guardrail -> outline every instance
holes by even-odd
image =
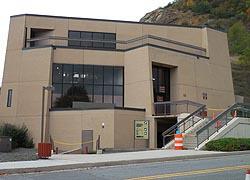
[[[173,138],[172,134],[174,134],[178,128],[183,133],[185,132],[192,127],[201,120],[204,119],[206,105],[205,105],[195,102],[187,100],[183,100],[185,101],[164,102],[160,102],[154,103],[155,110],[156,114],[154,114],[159,116],[164,115],[175,115],[183,113],[190,113],[186,117],[162,133],[163,139],[163,146],[165,146],[167,142],[171,141],[172,137]],[[163,113],[157,114],[157,107],[158,109],[160,105],[163,111]]]
[[[217,132],[222,128],[227,125],[230,121],[234,119],[234,116],[241,117],[250,118],[250,104],[244,103],[235,103],[229,107],[223,112],[218,115],[215,119],[211,121],[202,128],[196,132],[197,142],[197,147],[205,141],[209,139],[213,134]]]
[[[109,48],[111,49],[120,50],[129,50],[129,49],[144,45],[153,45],[167,48],[181,52],[192,54],[205,57],[206,53],[206,49],[201,47],[190,44],[172,40],[152,35],[145,35],[125,41],[121,40],[112,41],[102,40],[96,40],[78,39],[74,39],[65,37],[51,36],[41,37],[29,39],[26,39],[25,48],[34,47],[44,46],[49,45],[58,46],[71,47],[68,42],[78,42],[105,43],[114,44],[113,48]],[[81,48],[85,49],[87,47],[80,46],[77,48]],[[76,47],[78,46],[74,46],[72,47]]]
[[[158,116],[173,115],[177,115],[183,113],[192,113],[195,109],[196,111],[197,107],[200,107],[204,104],[202,104],[195,102],[187,100],[182,100],[178,101],[174,101],[156,102],[154,104],[154,116]]]

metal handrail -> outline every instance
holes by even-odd
[[[182,113],[192,113],[193,109],[192,111],[188,111],[190,110],[190,105],[196,107],[194,108],[202,106],[204,104],[202,104],[188,100],[180,100],[178,101],[173,101],[155,102],[154,105],[154,116],[176,115]],[[182,106],[186,106],[185,110],[181,112],[177,112],[177,107]],[[163,107],[163,111],[160,111],[159,113],[159,109],[162,109]]]
[[[188,105],[192,105],[196,107],[197,108],[193,111],[186,117],[162,133],[163,139],[163,144],[165,147],[166,137],[171,135],[175,133],[175,131],[181,127],[183,127],[182,132],[184,132],[193,126],[197,123],[202,119],[204,119],[204,114],[203,112],[205,111],[206,105],[191,101],[187,100],[183,100],[179,101],[163,102],[158,102],[154,103],[155,110],[156,112],[157,106],[157,105],[164,106],[164,112],[167,116],[165,108],[167,108],[167,105],[187,105],[187,113],[189,112],[188,109]],[[202,113],[198,115],[200,116],[201,114],[202,118],[198,119],[198,121],[194,121],[194,118],[197,117],[197,113]],[[173,114],[172,112],[171,114]]]
[[[196,132],[197,142],[197,147],[205,141],[209,139],[213,134],[219,131],[219,129],[220,129],[227,125],[234,117],[230,118],[232,119],[228,119],[229,117],[227,115],[228,113],[232,113],[232,110],[241,111],[246,113],[247,112],[248,112],[246,116],[243,117],[250,117],[250,104],[248,103],[236,103],[228,107],[225,111],[220,113],[216,118],[211,121],[199,130]],[[215,131],[211,133],[210,134],[209,128],[210,128],[214,125],[218,123],[224,116],[226,120],[226,121],[224,125],[222,126],[217,126]],[[204,132],[207,131],[207,136],[201,141],[199,141],[199,138],[202,133]],[[249,106],[249,108],[244,108],[244,106]],[[239,117],[239,114],[236,116]]]
[[[177,101],[171,101],[157,102],[154,103],[155,105],[160,104],[190,104],[198,107],[203,105],[203,104],[196,102],[188,100],[181,100]]]
[[[41,41],[52,40],[72,41],[85,42],[99,42],[106,43],[121,44],[125,45],[133,43],[147,39],[151,39],[166,43],[168,43],[176,45],[183,47],[189,48],[191,49],[198,50],[204,53],[206,52],[206,49],[201,47],[190,44],[172,40],[156,36],[150,35],[145,35],[125,41],[119,40],[114,41],[100,40],[95,40],[77,39],[64,37],[54,36],[39,37],[39,38],[26,39],[27,44],[28,43]]]
[[[206,106],[207,105],[203,105],[197,109],[186,117],[171,127],[162,133],[162,136],[165,136],[173,132],[173,130],[177,130],[179,126],[185,123],[190,120],[191,116],[192,117],[199,112],[201,112],[201,110],[204,111]],[[184,132],[190,128],[190,127],[186,129],[184,129],[183,133]],[[204,118],[203,116],[202,120]]]

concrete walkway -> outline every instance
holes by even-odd
[[[206,151],[182,150],[183,151],[169,150],[152,150],[148,151],[130,152],[124,153],[102,154],[88,154],[90,155],[82,154],[73,154],[75,155],[64,154],[52,155],[52,157],[48,159],[43,159],[31,161],[7,162],[0,163],[0,175],[6,174],[21,173],[36,172],[51,171],[69,169],[86,168],[106,166],[120,165],[140,163],[158,162],[176,160],[180,160],[200,158],[210,157],[225,156],[243,154],[250,154],[250,151],[238,152],[229,153]]]

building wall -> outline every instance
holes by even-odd
[[[135,120],[145,120],[145,112],[141,111],[136,111],[120,110],[116,110],[115,113],[114,130],[115,136],[114,141],[116,149],[117,148],[146,148],[150,145],[149,144],[148,140],[135,140],[134,123]]]
[[[145,112],[141,111],[119,110],[86,110],[82,111],[78,110],[77,111],[71,110],[73,111],[51,111],[50,113],[49,128],[50,134],[55,142],[55,146],[59,147],[59,149],[68,150],[76,149],[81,147],[82,137],[82,130],[93,130],[94,150],[96,146],[96,141],[99,134],[101,141],[100,148],[134,148],[134,120],[144,120],[145,116]],[[144,140],[135,142],[136,148],[145,148],[149,145]],[[104,128],[102,127],[102,123],[104,123]]]
[[[70,150],[81,147],[82,137],[82,130],[93,130],[94,147],[96,146],[95,142],[100,134],[101,138],[101,148],[114,148],[114,110],[86,110],[82,111],[50,111],[50,133],[54,141],[57,141],[63,144],[55,144],[60,148],[58,149]],[[64,145],[64,143],[69,144],[76,144],[74,145]],[[106,124],[102,129],[102,123]]]
[[[199,59],[195,56],[182,54],[177,54],[172,51],[167,51],[155,48],[149,48],[149,56],[152,63],[160,64],[163,66],[169,66],[171,69],[171,90],[171,100],[175,100],[186,99],[205,104],[211,108],[225,108],[233,103],[234,103],[234,93],[232,79],[231,69],[228,50],[226,34],[221,32],[216,31],[211,29],[206,29],[207,37],[210,40],[207,44],[208,54],[209,60],[201,57]],[[207,93],[208,100],[203,99],[203,93]]]

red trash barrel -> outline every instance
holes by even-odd
[[[245,180],[250,180],[250,169],[247,169],[246,172]]]
[[[47,158],[51,157],[52,144],[50,143],[38,143],[38,157],[41,158]]]

